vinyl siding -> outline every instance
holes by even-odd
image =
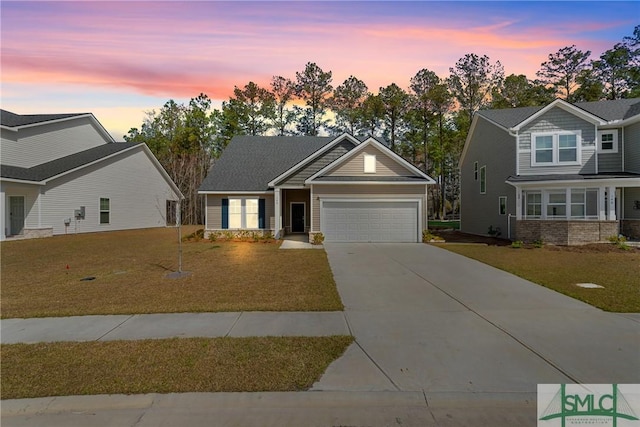
[[[30,167],[82,151],[108,142],[97,129],[90,118],[80,118],[78,119],[20,129],[17,133],[17,140],[5,139],[3,132],[2,147],[2,164],[24,167]]]
[[[622,218],[626,219],[640,219],[640,209],[634,209],[634,205],[635,201],[640,201],[640,187],[631,187],[627,188],[623,188],[623,192],[624,206]]]
[[[625,171],[640,173],[640,121],[624,128],[623,132],[624,138],[624,153]]]
[[[319,231],[320,223],[320,201],[324,199],[343,199],[347,200],[364,199],[421,199],[423,212],[421,212],[423,226],[426,222],[426,215],[427,209],[425,196],[426,192],[426,185],[313,185],[312,190],[314,199],[312,208],[313,222],[313,228],[310,232]]]
[[[598,173],[607,172],[618,172],[622,171],[622,151],[620,148],[617,153],[598,153],[597,157],[598,159]]]
[[[281,181],[275,184],[279,186],[304,186],[304,181],[312,175],[319,171],[355,147],[352,143],[345,139],[340,142],[335,146],[319,157],[308,163],[288,177]]]
[[[516,174],[516,138],[479,116],[473,131],[461,169],[461,230],[473,234],[486,235],[490,226],[494,228],[499,227],[505,239],[508,235],[508,215],[499,215],[499,196],[507,196],[507,213],[515,214],[516,206],[515,189],[504,182],[508,177]],[[480,169],[486,165],[486,194],[480,194]],[[478,162],[478,180],[474,175],[474,162]]]
[[[53,180],[45,186],[40,188],[41,227],[53,227],[53,234],[76,233],[119,230],[165,226],[166,201],[179,199],[162,175],[142,148],[136,149]],[[28,208],[26,228],[38,227],[37,187],[33,186],[35,199],[29,196],[26,201]],[[100,224],[100,198],[110,198],[110,224]],[[85,205],[86,215],[84,220],[75,221],[74,211]],[[71,224],[67,229],[64,224],[64,220],[71,218]],[[11,188],[7,196],[18,190]]]
[[[267,229],[274,230],[275,226],[274,199],[273,194],[249,194],[235,195],[231,194],[227,195],[206,195],[206,226],[207,230],[218,230],[222,229],[222,211],[221,207],[223,198],[252,198],[265,199],[265,217]]]
[[[519,175],[546,174],[569,173],[582,173],[587,174],[596,172],[595,154],[596,146],[596,127],[592,124],[583,120],[560,108],[553,108],[537,120],[520,130],[519,135],[519,146],[520,150],[519,161]],[[582,142],[581,147],[581,165],[531,166],[532,149],[531,138],[532,133],[568,131],[581,131]]]
[[[415,174],[389,157],[389,154],[384,152],[373,146],[368,146],[354,156],[327,173],[328,176],[414,176]],[[364,173],[364,158],[365,154],[376,156],[376,170],[375,174],[369,173]]]
[[[2,205],[4,209],[2,220],[6,219],[6,223],[1,225],[4,229],[4,237],[9,233],[10,223],[9,200],[9,196],[23,196],[25,200],[25,228],[38,228],[38,220],[37,201],[40,190],[40,186],[7,182],[1,182],[0,185],[4,199]]]

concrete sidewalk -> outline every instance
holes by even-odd
[[[95,341],[152,339],[179,337],[227,337],[270,336],[315,336],[350,335],[343,312],[225,312],[223,313],[187,313],[163,314],[78,316],[72,317],[15,319],[5,319],[0,322],[2,344],[65,341]]]

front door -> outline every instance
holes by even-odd
[[[291,233],[303,233],[305,230],[305,203],[291,203]]]
[[[24,196],[9,196],[10,229],[10,235],[19,235],[23,233],[24,225],[24,209],[25,207]]]

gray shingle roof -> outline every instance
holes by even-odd
[[[62,119],[89,114],[90,113],[80,113],[58,114],[49,114],[27,115],[21,115],[10,112],[6,110],[0,110],[0,125],[10,127],[16,127],[49,121]]]
[[[640,98],[579,103],[573,105],[607,121],[622,120],[640,114]],[[492,110],[481,110],[476,113],[506,128],[514,127],[532,115],[544,108],[544,106],[539,106],[535,107],[528,107],[504,109]]]
[[[129,148],[139,145],[139,143],[111,143],[105,144],[67,156],[28,168],[6,165],[0,165],[0,176],[4,178],[31,181],[42,181],[101,159]]]
[[[268,183],[272,180],[329,143],[335,139],[334,137],[278,136],[236,136],[230,142],[218,160],[214,163],[198,191],[269,191]]]

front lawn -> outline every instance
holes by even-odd
[[[634,249],[625,251],[608,244],[592,245],[577,247],[546,246],[541,248],[522,248],[516,249],[509,246],[496,246],[453,244],[443,244],[438,246],[509,272],[608,311],[619,312],[640,312],[640,250]],[[592,283],[605,287],[602,289],[587,289],[575,286],[579,283]]]
[[[279,250],[279,243],[247,242],[187,242],[183,244],[183,270],[192,272],[191,276],[178,279],[169,279],[164,275],[178,269],[178,241],[176,228],[151,229],[72,235],[1,243],[1,306],[2,318],[114,314],[240,311],[326,311],[343,310],[325,252],[321,250]],[[195,227],[184,227],[183,234],[194,231]]]
[[[252,338],[200,338],[78,343],[74,342],[2,345],[0,350],[2,359],[0,379],[3,399],[28,398],[50,396],[104,394],[176,393],[183,392],[290,391],[306,390],[317,381],[330,363],[341,355],[352,341],[352,337],[338,336],[334,337],[274,337]]]

